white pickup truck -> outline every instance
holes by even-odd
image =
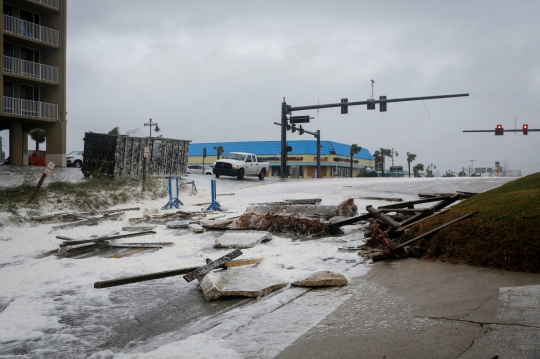
[[[218,179],[220,175],[233,176],[237,177],[237,179],[241,179],[245,176],[256,176],[261,180],[263,180],[269,170],[269,162],[258,162],[257,157],[255,154],[240,152],[232,152],[225,155],[214,163],[213,169],[213,173]]]

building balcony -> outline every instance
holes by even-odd
[[[18,98],[8,97],[4,96],[4,100],[3,109],[4,114],[12,115],[25,116],[31,117],[48,119],[57,120],[59,119],[58,110],[58,105],[36,101],[26,100]]]
[[[32,0],[35,2],[43,4],[54,8],[59,9],[60,7],[60,0]]]
[[[35,79],[59,83],[59,68],[38,63],[23,60],[11,57],[4,56],[4,66],[3,71],[5,73],[27,77]]]
[[[4,31],[49,44],[56,46],[60,46],[60,35],[59,31],[52,29],[26,21],[8,15],[4,15]]]

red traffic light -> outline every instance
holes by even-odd
[[[503,129],[502,125],[498,124],[495,129],[495,134],[496,136],[503,135],[504,135],[504,127]]]
[[[523,124],[522,127],[523,135],[528,135],[528,124]]]

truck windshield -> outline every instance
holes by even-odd
[[[240,161],[244,161],[244,160],[246,156],[245,154],[233,153],[229,153],[221,157],[225,159],[231,159]]]

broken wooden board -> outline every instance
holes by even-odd
[[[396,248],[397,249],[403,247],[423,238],[427,236],[435,233],[447,226],[472,216],[476,215],[480,211],[476,211],[467,214],[454,220],[444,224],[434,229],[416,237],[403,243],[399,244]]]
[[[210,273],[198,278],[199,284],[207,301],[212,301],[221,297],[232,296],[241,296],[257,298],[268,294],[276,290],[286,287],[288,283],[278,278],[271,277],[271,274],[259,268],[235,268],[224,271]]]
[[[394,229],[397,229],[400,225],[400,224],[381,211],[372,207],[373,206],[369,205],[365,207],[367,208],[366,209],[373,217],[377,218],[389,226]]]
[[[366,220],[372,218],[372,217],[371,213],[365,213],[367,214],[362,214],[358,216],[353,217],[334,223],[328,225],[328,227],[334,228],[338,228],[347,225],[351,225],[361,221]]]
[[[338,250],[340,252],[354,252],[359,251],[363,249],[362,247],[339,247]]]
[[[132,232],[148,231],[152,230],[156,228],[156,225],[152,224],[141,223],[137,224],[129,225],[122,227],[122,230]]]
[[[450,197],[441,197],[437,199],[442,199],[441,201],[433,206],[428,208],[424,211],[400,223],[400,226],[405,226],[409,224],[414,223],[424,218],[429,216],[435,212],[440,210],[461,199],[459,194],[456,194]]]
[[[66,240],[66,242],[60,244],[61,247],[78,244],[94,242],[100,242],[118,239],[122,238],[126,238],[146,235],[151,234],[155,234],[155,231],[143,231],[141,232],[135,232],[128,234],[100,237],[84,239],[82,240],[72,239],[68,237],[60,236],[55,237],[59,239]]]
[[[201,265],[199,266],[195,266],[184,268],[165,271],[146,274],[134,276],[118,278],[94,283],[94,288],[98,289],[129,284],[158,279],[187,274],[204,266]],[[216,269],[229,268],[248,265],[253,265],[262,262],[262,258],[252,258],[246,259],[233,260],[225,263],[221,266],[214,268]],[[117,254],[114,258],[119,258]]]
[[[329,271],[321,271],[314,273],[301,280],[293,282],[292,285],[298,286],[309,287],[337,286],[343,286],[348,284],[347,278],[342,274]]]
[[[377,197],[357,197],[358,199],[373,200],[377,200],[395,202],[401,202],[404,200],[401,198],[395,198]]]
[[[113,220],[119,219],[125,212],[117,212],[115,213],[105,214],[92,217],[85,217],[85,219],[81,219],[74,222],[53,226],[51,230],[56,230],[60,229],[71,228],[83,225],[94,225],[104,220],[110,219]],[[71,216],[74,218],[80,216]]]
[[[229,268],[241,266],[258,264],[262,262],[263,258],[248,258],[250,259],[245,259],[233,260],[224,264],[223,267],[225,268]]]
[[[108,247],[111,248],[143,248],[141,249],[148,248],[153,248],[160,249],[164,246],[162,244],[150,243],[127,243],[123,244],[109,244]]]
[[[206,274],[215,269],[221,266],[244,253],[237,249],[235,251],[231,252],[224,256],[219,258],[215,261],[211,261],[206,265],[195,270],[183,276],[184,279],[188,282],[190,282],[205,274]]]
[[[393,204],[381,206],[377,207],[379,209],[402,208],[408,208],[413,209],[415,205],[420,204],[432,202],[445,200],[451,197],[449,196],[445,196],[447,197],[441,197],[429,198],[404,202]]]
[[[132,207],[130,208],[117,209],[109,210],[96,211],[84,212],[75,212],[71,211],[65,212],[60,212],[49,214],[38,216],[34,216],[30,219],[36,221],[55,220],[59,220],[68,216],[91,216],[102,215],[121,212],[131,211],[136,210],[140,210],[140,207]]]
[[[122,258],[131,256],[139,253],[143,251],[151,251],[156,249],[150,248],[135,248],[133,249],[115,254],[108,257],[106,258]]]
[[[272,235],[270,232],[256,231],[227,231],[221,236],[215,240],[214,248],[237,248],[242,249],[247,248],[251,248],[263,242],[268,241],[272,239]]]
[[[67,257],[86,252],[93,251],[98,246],[94,243],[84,243],[86,244],[81,244],[70,246],[63,247],[59,249],[57,253],[58,257]]]

